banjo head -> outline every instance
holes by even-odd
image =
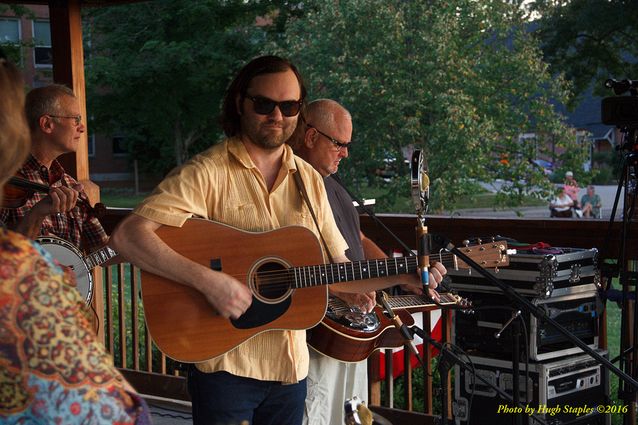
[[[57,237],[50,236],[38,237],[36,240],[50,255],[62,265],[71,268],[75,275],[77,283],[77,288],[85,302],[88,305],[91,301],[93,293],[93,278],[90,270],[84,260],[81,252],[74,245],[67,241]]]

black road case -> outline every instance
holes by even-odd
[[[539,418],[550,425],[567,424],[592,424],[609,425],[610,416],[598,413],[598,406],[607,406],[609,402],[609,375],[607,370],[589,355],[582,354],[542,363],[530,363],[529,379],[526,383],[525,363],[520,363],[520,384],[519,393],[521,404],[520,413],[510,401],[502,400],[496,391],[480,381],[474,379],[472,374],[455,365],[455,391],[454,414],[457,425],[469,424],[474,425],[513,424],[513,415],[523,415],[525,424],[540,424],[532,416]],[[471,359],[477,373],[512,397],[512,362],[472,356]],[[606,356],[606,351],[598,350],[599,354]]]
[[[514,288],[519,294],[531,297],[546,298],[571,294],[590,290],[600,287],[600,274],[597,263],[598,257],[598,250],[594,248],[590,249],[566,248],[552,248],[544,250],[526,251],[517,250],[517,254],[509,255],[510,265],[496,270],[490,270],[491,274]],[[460,291],[501,293],[501,290],[475,271],[462,269],[458,270],[447,270],[451,280],[451,288]]]
[[[458,295],[470,299],[475,309],[472,314],[456,313],[453,330],[453,339],[458,346],[471,354],[511,361],[513,346],[511,324],[497,339],[495,334],[500,331],[518,307],[503,294],[489,293],[472,293],[460,291]],[[546,315],[556,321],[592,348],[598,348],[599,330],[599,315],[602,311],[602,305],[596,289],[578,293],[545,299],[531,299],[531,303],[544,310]],[[523,331],[520,340],[521,359],[525,358],[524,349],[527,345],[529,359],[539,361],[583,352],[547,322],[541,322],[535,317],[523,312],[521,316],[526,325],[528,338],[526,345]]]

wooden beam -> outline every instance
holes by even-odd
[[[88,151],[88,131],[82,31],[81,10],[81,0],[49,0],[49,10],[53,64],[53,76],[54,82],[70,87],[78,98],[82,117],[86,130],[81,136],[77,151],[63,155],[59,159],[66,172],[83,185],[92,205],[100,200],[99,187],[90,181],[89,174]],[[94,291],[93,306],[97,312],[103,311],[103,286],[101,269],[98,267],[93,273]],[[103,327],[101,323],[97,326],[99,339],[104,339]]]
[[[79,100],[82,117],[86,127],[86,109],[85,86],[83,52],[81,18],[80,4],[79,0],[51,0],[49,4],[50,14],[51,36],[53,63],[53,78],[56,83],[66,85],[72,89]],[[64,155],[60,160],[67,173],[79,180],[87,180],[89,175],[88,168],[87,131],[82,136],[77,152]]]

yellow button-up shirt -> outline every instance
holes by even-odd
[[[285,145],[282,166],[270,192],[261,174],[253,162],[240,139],[231,138],[197,155],[185,164],[172,171],[158,186],[151,195],[135,209],[134,213],[161,224],[180,227],[189,218],[196,216],[203,217],[249,231],[267,231],[289,225],[301,225],[311,229],[318,237],[316,226],[292,176],[293,172],[300,172],[324,237],[333,257],[343,256],[347,246],[336,225],[329,205],[321,176],[308,164],[293,154],[289,146]],[[225,354],[196,365],[203,372],[227,371],[232,374],[257,379],[294,383],[306,377],[309,362],[305,331],[272,330],[257,335]]]

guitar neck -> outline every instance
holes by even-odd
[[[399,257],[397,258],[392,258],[372,260],[367,260],[351,262],[298,267],[292,268],[291,271],[294,275],[293,284],[294,288],[300,288],[323,285],[341,282],[345,282],[376,278],[393,276],[403,274],[415,273],[417,269],[417,257]]]
[[[90,270],[104,263],[113,258],[117,255],[117,252],[107,246],[104,247],[93,252],[84,257],[84,260]]]
[[[376,278],[380,278],[416,272],[418,267],[418,256],[412,256],[381,259],[317,265],[290,268],[293,277],[293,287],[298,288],[317,286],[341,282],[346,282]],[[466,266],[458,261],[456,255],[442,252],[428,256],[430,259],[441,263],[448,269],[457,270]]]

